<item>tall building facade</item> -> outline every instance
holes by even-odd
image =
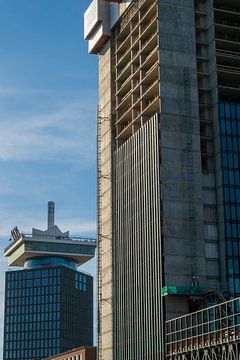
[[[93,345],[93,277],[77,270],[78,266],[94,256],[95,246],[95,241],[88,239],[76,239],[69,237],[69,233],[62,233],[53,221],[53,203],[49,203],[48,231],[33,230],[31,235],[21,234],[15,228],[13,232],[14,239],[5,251],[10,266],[17,266],[21,269],[6,272],[5,287],[4,347],[3,360],[24,360],[41,359],[64,352],[82,345]]]
[[[239,162],[240,108],[239,92],[240,80],[240,2],[235,0],[147,0],[115,1],[93,0],[85,14],[85,37],[89,42],[89,54],[99,54],[98,156],[98,175],[99,321],[99,359],[109,360],[146,359],[154,360],[164,358],[164,321],[198,309],[207,304],[215,294],[233,298],[240,294],[239,280],[240,196]]]

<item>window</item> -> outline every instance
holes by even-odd
[[[206,256],[208,258],[213,258],[217,259],[218,257],[218,247],[217,243],[207,243],[205,244]]]

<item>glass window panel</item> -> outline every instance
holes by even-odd
[[[228,151],[232,151],[233,147],[232,146],[232,138],[228,136],[227,139],[227,147]]]
[[[232,133],[231,122],[230,121],[226,121],[226,133],[229,135],[233,134]]]
[[[228,171],[224,170],[223,173],[223,177],[224,183],[226,186],[229,182],[228,173]]]
[[[235,185],[238,186],[240,185],[240,180],[239,171],[237,171],[239,170],[235,171]]]
[[[235,278],[234,282],[235,280],[235,289],[236,293],[238,293],[239,295],[240,291],[240,282],[239,278]]]
[[[235,275],[239,275],[239,261],[235,259],[233,263],[234,265],[234,273]]]
[[[236,110],[236,115],[239,120],[240,120],[240,105],[237,105],[236,108],[237,112]]]
[[[229,183],[230,185],[234,185],[234,172],[235,171],[231,170],[229,172]]]
[[[222,136],[222,150],[225,151],[227,150],[227,145],[226,136]]]
[[[233,157],[232,153],[229,153],[228,156],[228,167],[233,168]]]
[[[225,107],[224,102],[220,102],[220,116],[224,117],[225,115]],[[239,119],[240,117],[240,107],[239,109]]]
[[[228,259],[228,272],[231,276],[233,273],[233,260],[229,259]]]
[[[235,169],[239,169],[239,159],[238,154],[234,154],[234,167]]]
[[[229,189],[230,193],[230,201],[234,203],[235,203],[235,189],[233,188],[231,188]]]
[[[230,206],[231,205],[225,205],[225,217],[228,221],[229,220],[231,219]]]
[[[229,103],[225,103],[225,116],[228,118],[230,118],[230,104]]]
[[[232,220],[234,220],[235,222],[236,218],[236,211],[235,206],[231,206],[231,216]]]
[[[228,165],[228,158],[226,153],[223,153],[222,156],[223,167],[226,167],[227,169]]]
[[[236,108],[235,104],[231,104],[231,117],[235,119],[236,117]]]

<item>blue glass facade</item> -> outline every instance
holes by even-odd
[[[40,268],[52,266],[63,266],[68,267],[72,269],[77,270],[77,264],[73,261],[71,261],[68,259],[57,257],[48,257],[44,258],[40,257],[42,258],[36,258],[30,259],[25,262],[25,267],[33,269],[34,268]]]
[[[92,345],[93,339],[93,284],[92,277],[72,269],[67,266],[54,266],[50,267],[36,268],[13,271],[6,272],[5,307],[4,355],[3,360],[19,360],[42,359],[55,354],[69,350],[82,345]]]
[[[222,157],[223,177],[224,204],[225,218],[226,253],[227,259],[227,272],[230,295],[232,297],[240,296],[240,174],[239,170],[240,160],[240,103],[220,102],[220,114],[221,148]]]

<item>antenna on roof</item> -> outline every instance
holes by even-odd
[[[48,203],[48,229],[54,226],[54,214],[55,206],[54,202],[50,201]]]

